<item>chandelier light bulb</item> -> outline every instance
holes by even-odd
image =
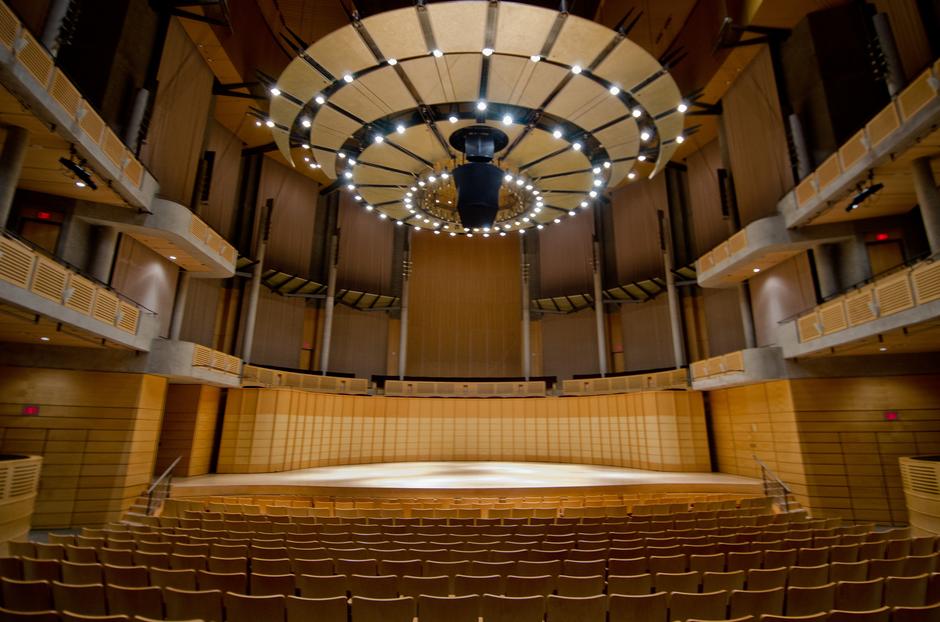
[[[477,102],[476,106],[477,110],[481,111],[485,111],[487,108],[487,104],[486,102],[481,100]]]
[[[443,56],[443,52],[439,49],[435,49],[430,53],[436,58],[440,58]]]
[[[319,94],[313,98],[318,105],[323,105],[326,101],[324,96]]]
[[[343,76],[343,80],[347,83],[352,83],[354,79],[352,75],[347,73]]]
[[[398,61],[394,58],[390,58],[386,60],[388,65],[393,66],[397,65]]]
[[[404,133],[406,129],[404,125],[400,124],[399,123],[396,127],[396,131],[399,135]]]
[[[571,67],[571,72],[576,75],[581,74],[582,70],[581,66],[577,65],[575,65]]]
[[[680,113],[685,113],[688,109],[688,104],[683,101],[677,106],[677,111]]]
[[[609,89],[610,94],[615,96],[619,95],[620,91],[619,87],[615,85],[612,85]]]
[[[279,96],[282,92],[275,86],[271,86],[270,91],[271,95],[275,97]]]
[[[634,118],[638,118],[643,115],[642,114],[642,110],[638,107],[633,109],[631,113]]]
[[[552,134],[555,139],[559,139],[562,137],[562,133],[560,129],[555,129]]]
[[[536,63],[540,61],[541,60],[541,56],[539,55],[531,55],[530,57],[530,61],[534,63]]]
[[[491,56],[494,52],[495,51],[491,48],[487,47],[482,49],[482,54],[486,57],[487,57]]]

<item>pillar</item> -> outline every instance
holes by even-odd
[[[191,276],[190,272],[181,269],[179,273],[175,299],[171,318],[169,338],[172,340],[179,340],[183,323],[187,301],[189,285]]]
[[[408,324],[408,312],[410,281],[411,264],[410,255],[410,232],[405,240],[406,246],[402,256],[402,278],[400,304],[399,352],[398,355],[398,375],[400,380],[403,380],[406,374],[407,350]]]
[[[673,253],[670,222],[667,213],[660,210],[659,215],[660,237],[666,285],[675,368],[680,369],[685,366],[685,357],[684,338],[682,329],[681,312],[675,280],[673,260]]]
[[[273,210],[273,199],[268,199],[263,207],[260,222],[262,226],[258,238],[256,254],[256,261],[252,275],[248,297],[246,318],[242,346],[241,357],[245,363],[250,363],[252,353],[258,302],[260,294],[261,280],[267,243],[270,232],[271,217]]]
[[[531,374],[530,311],[529,272],[529,267],[526,261],[525,246],[525,236],[519,235],[520,251],[521,297],[521,312],[522,318],[521,327],[522,345],[521,360],[523,377],[528,381]]]
[[[940,251],[940,195],[932,171],[929,157],[921,157],[913,161],[914,184],[922,219],[929,244],[931,255],[937,255]]]
[[[67,15],[71,0],[53,0],[49,6],[45,25],[42,36],[42,43],[53,57],[57,56],[59,45],[58,37],[65,19]]]
[[[113,227],[105,225],[93,226],[93,239],[94,243],[89,264],[89,272],[97,280],[105,284],[109,284],[119,235],[118,231]]]
[[[29,142],[29,132],[24,128],[17,126],[7,126],[2,152],[0,152],[0,229],[5,229],[9,218],[15,192],[21,173]]]
[[[607,351],[608,349],[606,339],[603,294],[601,272],[601,261],[600,244],[595,236],[593,244],[593,290],[595,317],[599,372],[602,377],[607,374]]]
[[[813,257],[819,288],[819,292],[820,302],[838,293],[841,289],[835,256],[837,248],[835,244],[829,243],[821,244],[813,248]]]
[[[335,300],[335,294],[337,274],[338,235],[334,232],[329,239],[328,271],[327,290],[326,294],[320,356],[320,368],[322,374],[326,374],[329,364],[330,349]]]
[[[905,86],[906,80],[893,32],[888,17],[887,13],[878,13],[873,16],[872,20],[877,37],[878,43],[883,55],[887,69],[886,82],[890,96],[895,97]]]

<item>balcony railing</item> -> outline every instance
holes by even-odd
[[[610,376],[602,378],[562,380],[562,395],[595,395],[669,389],[685,389],[689,388],[688,378],[686,369],[679,369],[652,373],[621,376]]]
[[[245,365],[242,371],[242,385],[256,387],[277,387],[294,388],[318,392],[366,395],[369,389],[369,380],[364,378],[355,378],[339,377],[283,371],[250,365]]]
[[[242,361],[240,358],[197,344],[194,345],[192,363],[193,367],[200,367],[210,369],[225,374],[237,376],[241,373]]]
[[[690,365],[693,380],[699,380],[732,373],[743,373],[745,369],[744,353],[740,350],[722,355],[694,362]]]

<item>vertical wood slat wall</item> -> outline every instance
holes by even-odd
[[[458,399],[365,397],[321,394],[287,389],[241,389],[228,392],[218,464],[219,473],[275,472],[300,468],[398,461],[456,460],[535,461],[605,465],[669,471],[710,471],[702,395],[691,391],[669,391],[583,397],[526,399]]]
[[[165,413],[162,427],[154,474],[162,473],[178,457],[183,457],[174,471],[175,476],[185,477],[208,474],[221,394],[221,388],[204,385],[169,384],[167,391]]]
[[[148,486],[153,469],[164,406],[166,379],[150,375],[30,368],[0,367],[0,452],[43,455],[43,465],[32,528],[42,529],[101,524],[117,519]],[[22,415],[24,405],[39,406],[39,415]]]
[[[785,380],[709,392],[713,433],[718,471],[756,477],[761,474],[751,454],[757,454],[791,487],[799,500],[815,515],[838,516],[857,521],[904,522],[907,518],[898,463],[898,457],[940,452],[940,375]],[[898,412],[898,421],[885,420],[886,411]]]

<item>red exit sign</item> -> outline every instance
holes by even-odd
[[[885,411],[884,414],[884,419],[887,421],[897,421],[899,418],[899,413],[896,411]]]
[[[32,416],[39,415],[40,409],[39,405],[24,405],[21,410],[22,415]]]

